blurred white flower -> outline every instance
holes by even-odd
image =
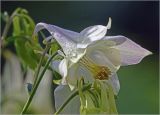
[[[26,102],[29,96],[26,87],[27,89],[27,83],[32,83],[33,81],[34,72],[32,70],[28,69],[27,70],[25,79],[23,79],[23,71],[22,71],[20,62],[17,57],[17,56],[12,53],[9,51],[3,51],[3,54],[5,54],[6,62],[5,60],[5,65],[4,65],[0,84],[1,88],[1,110],[2,114],[19,114],[22,110],[22,108]],[[50,90],[51,85],[52,81],[51,83],[52,76],[51,72],[47,71],[45,75],[44,74],[44,78],[39,86],[39,87],[35,95],[36,98],[34,98],[32,104],[29,109],[30,110],[29,112],[33,114],[33,113],[37,113],[48,114],[53,112],[53,107],[51,98],[51,88]],[[45,104],[45,108],[44,106]]]

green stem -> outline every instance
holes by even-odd
[[[27,101],[21,113],[22,115],[25,114],[30,104],[37,89],[39,85],[41,80],[42,80],[43,76],[45,73],[45,72],[47,69],[49,65],[52,60],[58,53],[57,52],[55,53],[50,57],[45,66],[39,77],[39,78],[36,83],[35,86],[32,91],[30,96]]]
[[[49,47],[47,43],[45,50],[44,48],[44,51],[41,57],[40,61],[38,65],[38,67],[34,76],[35,80],[34,81],[34,86],[33,86],[34,88],[37,81],[40,70],[40,69],[42,65],[43,60],[45,56],[45,55],[50,47],[50,45]]]
[[[64,108],[75,96],[79,94],[79,91],[77,90],[75,90],[67,99],[55,113],[55,115],[59,114]],[[87,90],[91,88],[91,84],[87,84],[89,85],[85,85],[82,89],[82,91],[83,91]]]

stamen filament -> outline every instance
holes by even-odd
[[[111,75],[111,72],[108,67],[104,66],[100,66],[96,64],[88,58],[85,56],[80,60],[80,64],[81,64],[85,67],[92,73],[94,78],[96,79],[105,80],[109,78],[109,75]]]

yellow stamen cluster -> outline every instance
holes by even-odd
[[[109,70],[110,69],[104,66],[101,66],[97,65],[85,56],[80,60],[80,64],[81,64],[87,68],[89,71],[90,69],[90,72],[95,76],[92,76],[96,79],[102,80],[106,80],[110,77],[108,76],[111,75],[111,71]]]

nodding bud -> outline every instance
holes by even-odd
[[[27,88],[29,95],[31,93],[33,86],[31,83],[27,83]]]

